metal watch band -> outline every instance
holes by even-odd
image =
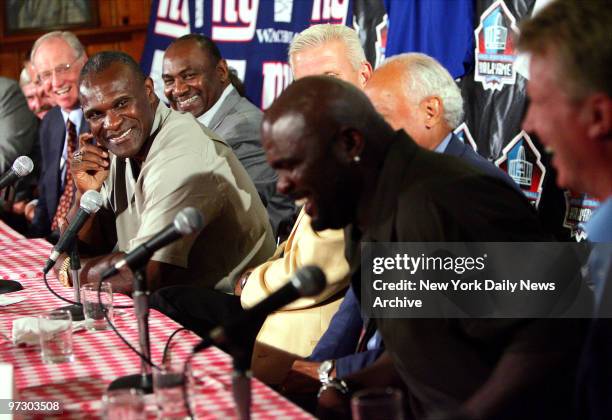
[[[332,378],[326,383],[322,384],[317,395],[318,399],[324,391],[330,388],[334,388],[343,395],[347,395],[349,393],[349,389],[345,381],[341,379],[336,378]]]

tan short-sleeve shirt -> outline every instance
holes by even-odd
[[[156,252],[151,259],[189,269],[189,277],[184,283],[201,285],[232,293],[236,277],[246,268],[264,262],[274,251],[274,242],[266,211],[250,178],[230,148],[212,132],[197,122],[192,115],[173,111],[160,102],[157,108],[152,131],[155,138],[137,177],[129,160],[113,157],[109,176],[102,189],[107,205],[115,213],[119,250],[128,252],[145,242],[169,225],[180,210],[189,206],[198,208],[204,217],[204,229],[198,234],[186,236]]]

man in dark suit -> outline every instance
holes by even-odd
[[[30,232],[32,236],[46,236],[57,230],[58,220],[65,216],[71,205],[74,194],[74,189],[69,168],[69,155],[78,149],[78,135],[89,130],[78,100],[78,80],[81,69],[87,60],[87,56],[83,46],[72,33],[55,31],[44,35],[37,40],[32,49],[31,60],[46,92],[57,105],[45,115],[40,126],[39,134],[42,162],[42,168],[39,180],[39,198]]]
[[[446,69],[434,59],[424,54],[409,53],[393,57],[375,71],[364,90],[377,110],[395,130],[404,129],[418,145],[436,152],[456,156],[486,174],[500,179],[513,188],[520,191],[511,178],[473,150],[470,146],[459,140],[452,130],[460,124],[463,116],[463,104],[460,90]],[[328,374],[342,378],[371,364],[382,354],[384,347],[380,336],[373,327],[367,328],[368,322],[362,318],[359,303],[351,286],[325,333],[315,348],[310,358],[313,362],[298,361],[294,364],[292,373],[284,384],[288,390],[297,388],[292,382],[305,375],[318,380],[320,362],[328,360],[333,361],[334,371]],[[365,335],[360,335],[365,323]],[[361,336],[362,345],[357,345]]]
[[[549,238],[540,225],[529,202],[513,188],[455,157],[434,153],[416,145],[402,130],[394,131],[374,109],[362,92],[345,82],[327,77],[308,77],[291,84],[265,113],[262,128],[263,145],[270,165],[278,170],[280,191],[308,202],[306,209],[316,230],[345,228],[346,256],[349,263],[354,289],[359,298],[361,279],[361,244],[367,242],[485,242],[542,241]],[[571,373],[575,365],[582,335],[579,319],[453,319],[446,317],[436,319],[380,318],[375,321],[384,340],[388,355],[381,363],[341,381],[328,381],[323,388],[319,402],[326,407],[335,407],[340,396],[361,388],[391,385],[399,374],[407,390],[413,417],[419,419],[524,418],[568,418],[568,391],[573,387]]]
[[[278,176],[267,163],[261,145],[260,136],[261,110],[239,94],[232,84],[226,61],[222,58],[219,50],[212,40],[199,34],[191,34],[179,38],[170,45],[164,55],[162,76],[164,83],[164,92],[173,109],[191,113],[201,123],[215,132],[230,145],[254,183],[267,209],[274,232],[286,236],[293,223],[295,208],[288,198],[276,192],[275,185]],[[279,227],[287,233],[279,232]]]

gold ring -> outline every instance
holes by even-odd
[[[81,162],[82,161],[83,153],[80,151],[78,151],[74,153],[72,157],[73,157],[73,160],[77,162]]]

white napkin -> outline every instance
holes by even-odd
[[[15,345],[25,344],[26,345],[39,345],[39,337],[38,318],[34,317],[22,317],[13,321],[12,328],[12,340]],[[72,328],[73,332],[82,329],[85,325],[85,320],[81,321],[72,321]]]

